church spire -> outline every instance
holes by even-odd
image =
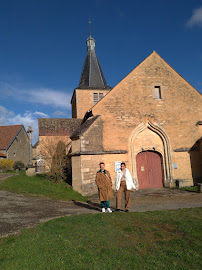
[[[91,35],[91,32],[87,40],[87,53],[84,64],[82,72],[80,79],[79,86],[77,89],[112,89],[107,84],[102,70],[95,51],[95,41]]]

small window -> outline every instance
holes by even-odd
[[[104,97],[104,94],[102,93],[93,93],[93,101],[95,104]]]
[[[159,86],[155,86],[154,89],[154,99],[162,99],[161,91],[161,87]]]
[[[96,103],[100,100],[99,99],[98,93],[94,93],[93,95],[93,99],[94,103]]]

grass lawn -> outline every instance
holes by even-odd
[[[0,173],[9,173],[7,174],[12,173],[16,173],[16,170],[13,170],[9,171],[0,171]]]
[[[25,171],[21,171],[19,175],[13,176],[8,178],[0,183],[0,190],[6,190],[15,193],[29,195],[34,196],[45,197],[57,200],[66,200],[87,201],[88,199],[89,198],[83,196],[80,194],[74,191],[69,185],[65,184],[56,184],[53,182],[49,181],[46,177],[42,175],[38,175],[31,177],[29,177],[25,175]]]
[[[193,192],[197,192],[197,186],[192,186],[190,187],[185,187],[179,188],[182,190]]]
[[[0,269],[13,269],[17,270],[32,269],[55,269],[59,270],[68,269],[98,269],[102,270],[107,269],[135,269],[139,270],[146,269],[185,270],[192,269],[196,270],[202,269],[201,251],[202,249],[202,208],[189,209],[136,213],[89,214],[85,215],[65,217],[47,222],[31,229],[24,229],[22,234],[0,239]]]

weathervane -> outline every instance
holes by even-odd
[[[88,22],[89,26],[89,30],[91,36],[91,25],[92,23],[90,19],[89,20]]]

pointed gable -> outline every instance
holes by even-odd
[[[139,92],[139,89],[143,87],[152,88],[161,84],[162,87],[162,82],[164,82],[163,88],[168,89],[169,85],[179,83],[180,85],[178,89],[179,91],[178,95],[181,95],[180,90],[183,88],[187,90],[187,97],[194,95],[199,96],[199,100],[201,98],[201,94],[176,71],[155,51],[154,51],[144,60],[121,81],[101,100],[91,108],[94,112],[98,110],[102,103],[106,103],[110,107],[109,103],[112,97],[112,101],[115,100],[115,91],[119,91],[116,96],[119,101],[121,96],[126,96],[126,90],[130,90],[130,94],[133,94],[133,100],[135,97],[138,101],[139,98],[144,96],[146,100],[150,97],[145,92],[145,96],[143,89]],[[149,95],[154,98],[154,92],[152,90]],[[176,93],[172,93],[173,96],[177,94],[175,88],[174,92]],[[170,87],[170,88],[167,92],[171,90],[172,92],[174,88]],[[99,110],[99,115],[101,112]],[[185,95],[182,96],[185,98]],[[130,98],[130,96],[127,97]]]
[[[126,148],[127,141],[116,139],[122,136],[124,138],[126,134],[129,136],[134,128],[144,121],[149,120],[154,121],[167,130],[168,134],[173,134],[173,130],[178,135],[173,137],[173,146],[178,147],[178,136],[180,136],[182,142],[188,149],[200,136],[199,129],[196,123],[202,119],[202,95],[194,88],[168,64],[155,52],[153,52],[119,83],[101,100],[92,108],[92,115],[101,115],[104,122],[104,131],[103,139],[107,146],[110,139],[110,148],[115,149],[119,147],[121,141],[123,142],[122,149]],[[111,126],[118,132],[112,136]],[[160,95],[155,95],[158,88],[160,91]],[[185,132],[186,136],[183,135]]]
[[[23,127],[22,125],[15,125],[11,126],[0,126],[0,149],[5,150],[6,150],[15,138],[19,133],[20,131]]]

